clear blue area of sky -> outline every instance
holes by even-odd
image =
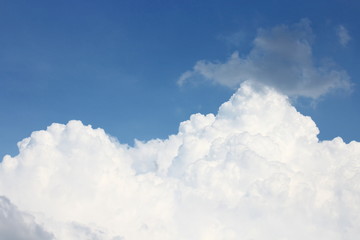
[[[306,101],[297,101],[298,110],[314,119],[321,131],[320,139],[331,139],[340,135],[345,141],[360,140],[360,100],[359,77],[360,1],[355,0],[309,1],[241,1],[219,0],[196,1],[142,0],[100,1],[78,0],[64,1],[40,0],[36,1],[0,0],[0,158],[7,153],[13,155],[17,153],[16,143],[29,135],[32,131],[44,129],[53,122],[66,123],[70,120],[77,119],[93,126],[103,128],[110,134],[118,138],[120,142],[132,144],[134,138],[145,140],[164,137],[177,132],[179,122],[187,119],[193,113],[216,113],[218,107],[231,96],[233,90],[208,84],[178,87],[176,81],[182,73],[192,68],[196,61],[203,59],[224,61],[235,49],[244,55],[249,51],[258,28],[268,28],[280,24],[293,24],[304,18],[310,19],[315,37],[313,49],[315,57],[329,57],[346,70],[354,83],[352,94],[330,94],[319,101],[315,108]],[[334,28],[340,24],[347,28],[352,39],[346,47],[339,45]],[[232,43],[226,40],[232,36],[240,36]]]

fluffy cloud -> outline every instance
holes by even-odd
[[[234,52],[226,62],[211,62],[203,60],[197,62],[191,71],[187,71],[179,78],[178,83],[181,85],[187,82],[196,80],[199,76],[214,83],[233,88],[237,88],[241,82],[248,80],[257,81],[275,88],[287,95],[292,96],[303,96],[313,98],[317,98],[334,89],[349,89],[351,84],[346,71],[338,67],[330,61],[325,61],[319,65],[315,60],[312,51],[312,44],[313,34],[308,20],[304,19],[298,23],[291,26],[284,25],[280,25],[270,29],[260,29],[256,37],[253,42],[253,47],[247,56],[240,57],[238,52]],[[339,31],[345,44],[348,41],[343,28]]]
[[[42,227],[37,224],[32,216],[26,213],[20,212],[7,198],[0,196],[0,239],[13,240],[49,240],[54,239],[53,235],[43,230]]]
[[[319,131],[312,120],[296,111],[285,96],[271,88],[252,83],[245,82],[229,101],[223,104],[216,115],[193,114],[188,121],[181,123],[177,134],[164,140],[156,139],[146,142],[137,141],[134,147],[121,144],[101,129],[94,129],[77,121],[70,121],[67,125],[53,124],[45,130],[36,132],[19,143],[20,152],[16,157],[5,156],[0,166],[0,194],[7,196],[21,209],[33,214],[37,222],[58,239],[80,239],[133,240],[138,239],[171,240],[252,239],[256,240],[287,239],[356,239],[360,234],[360,142],[344,143],[341,138],[319,142],[317,135]]]
[[[348,31],[343,25],[339,25],[336,29],[336,32],[339,39],[339,43],[343,46],[345,47],[351,39],[350,35],[349,35]]]

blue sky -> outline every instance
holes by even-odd
[[[315,100],[300,98],[293,101],[298,110],[314,119],[320,129],[320,139],[331,139],[340,135],[345,141],[360,140],[360,113],[359,106],[360,98],[358,61],[360,32],[358,28],[360,3],[356,1],[208,1],[15,1],[0,1],[0,155],[17,153],[16,143],[36,130],[44,129],[53,122],[65,123],[76,118],[87,124],[103,128],[110,134],[118,138],[120,142],[132,144],[134,138],[145,140],[158,137],[163,138],[177,131],[179,122],[186,120],[190,114],[216,112],[219,106],[231,96],[235,89],[204,81],[178,86],[177,81],[183,73],[192,69],[199,60],[225,62],[235,50],[242,56],[247,55],[253,47],[259,29],[269,29],[282,24],[290,27],[305,18],[309,20],[313,35],[312,56],[317,62],[330,59],[350,77],[352,86],[350,91],[336,91],[325,94]],[[337,32],[341,26],[345,28],[350,39],[342,43]]]

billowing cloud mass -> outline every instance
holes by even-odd
[[[287,97],[268,87],[246,81],[229,101],[222,104],[217,114],[193,114],[188,121],[181,123],[177,134],[163,140],[155,139],[148,142],[137,141],[134,147],[121,144],[102,130],[83,125],[80,121],[71,121],[66,125],[54,123],[45,130],[35,132],[19,143],[19,153],[16,157],[5,156],[0,166],[0,194],[6,196],[21,210],[32,214],[39,225],[57,239],[168,240],[236,240],[240,239],[253,240],[289,239],[296,240],[310,239],[319,240],[356,239],[360,234],[360,143],[354,141],[347,144],[339,137],[329,141],[319,141],[317,137],[319,131],[312,119],[299,113],[289,102]]]
[[[260,29],[256,37],[253,42],[253,47],[248,55],[240,56],[238,52],[234,52],[226,62],[214,62],[203,60],[197,62],[191,71],[184,72],[179,79],[178,84],[182,85],[187,82],[193,81],[197,81],[200,77],[214,83],[233,88],[238,88],[241,83],[247,80],[257,81],[275,88],[288,96],[301,96],[313,98],[317,98],[335,89],[349,89],[351,86],[350,79],[346,71],[337,66],[330,60],[319,62],[313,56],[312,49],[313,35],[309,20],[304,19],[298,23],[291,26],[283,25],[276,26],[271,29]],[[346,44],[348,40],[345,35],[344,28],[340,32],[342,43]]]
[[[336,32],[339,39],[340,44],[345,47],[351,39],[350,35],[349,35],[348,31],[343,25],[339,25],[336,29]]]

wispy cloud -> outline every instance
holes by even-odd
[[[230,46],[239,47],[245,41],[246,37],[246,35],[244,31],[239,31],[228,35],[224,35],[222,34],[218,36],[218,39],[221,40]]]
[[[338,35],[339,43],[344,47],[346,47],[348,43],[351,39],[350,35],[349,35],[348,31],[343,25],[339,25],[336,29],[337,37]]]
[[[298,23],[290,26],[284,25],[279,25],[269,29],[259,29],[258,33],[253,42],[253,49],[245,56],[240,56],[238,52],[234,52],[226,62],[214,62],[203,60],[197,62],[192,70],[186,72],[179,77],[178,84],[182,85],[187,82],[196,81],[200,76],[211,82],[233,88],[237,88],[243,81],[250,80],[262,83],[271,86],[284,93],[291,96],[303,96],[313,98],[317,98],[325,94],[334,89],[349,89],[351,85],[347,72],[339,67],[334,63],[330,61],[317,62],[312,53],[312,42],[314,37],[312,31],[309,20],[304,19]]]

